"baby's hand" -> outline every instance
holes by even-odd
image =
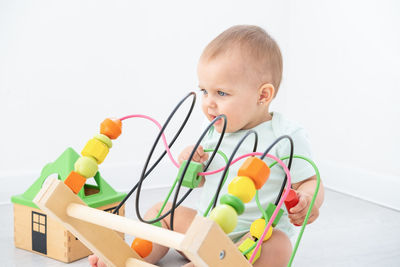
[[[192,161],[202,163],[208,159],[208,153],[204,152],[204,150],[202,146],[199,146],[195,152],[193,156]],[[193,150],[194,146],[188,146],[181,152],[178,158],[178,163],[181,165],[184,160],[188,160],[190,155]]]
[[[310,204],[312,199],[312,195],[309,194],[301,191],[296,191],[297,194],[299,198],[299,201],[297,205],[293,207],[289,210],[289,216],[291,223],[297,226],[298,226],[302,225],[307,213]],[[312,223],[314,221],[318,218],[319,214],[319,208],[315,206],[314,204],[308,219],[308,224]]]

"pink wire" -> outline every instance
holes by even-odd
[[[144,118],[149,120],[156,124],[161,131],[162,127],[158,121],[157,121],[151,117],[146,115],[134,114],[135,115],[130,115],[120,118],[120,121],[122,121],[129,118]],[[162,135],[162,139],[166,149],[168,155],[174,165],[178,168],[180,167],[179,165],[174,159],[171,153],[166,140],[164,133]]]
[[[256,247],[249,260],[250,264],[256,255],[258,250],[259,250],[264,238],[276,217],[282,205],[288,194],[291,187],[291,179],[290,172],[286,165],[278,158],[272,155],[268,154],[266,156],[278,162],[283,168],[287,176],[287,180],[286,189],[270,219],[263,233],[258,242]],[[149,120],[156,124],[161,131],[162,127],[156,120],[149,116],[145,115],[136,114],[134,115],[130,115],[120,118],[120,122],[129,118],[144,118]],[[178,168],[181,166],[177,163],[174,159],[171,153],[166,140],[164,133],[162,135],[163,142],[168,155],[174,165]],[[258,155],[263,155],[259,152],[253,152],[240,156],[232,161],[230,165],[231,165],[242,159],[246,157]],[[209,175],[217,173],[223,171],[225,168],[225,166],[217,170],[206,172],[198,173],[198,175]]]
[[[286,190],[284,192],[283,196],[281,197],[276,209],[275,210],[272,215],[261,237],[260,237],[256,247],[249,260],[250,263],[252,263],[255,256],[256,256],[257,252],[262,244],[264,238],[272,224],[289,192],[291,187],[291,179],[290,172],[286,165],[278,158],[272,155],[266,155],[266,156],[278,162],[283,168],[287,176]],[[261,153],[257,152],[253,153],[250,154],[261,155]]]

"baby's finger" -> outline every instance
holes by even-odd
[[[209,156],[208,153],[204,153],[201,157],[201,162],[205,162],[204,161],[208,160]]]
[[[196,151],[192,158],[193,161],[198,162],[201,160],[201,157]]]
[[[292,213],[299,213],[305,209],[307,208],[308,201],[307,200],[304,196],[300,195],[299,197],[299,201],[297,205],[291,208],[289,212]]]

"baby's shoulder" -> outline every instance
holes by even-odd
[[[283,135],[287,135],[291,136],[301,134],[306,134],[306,131],[304,127],[299,123],[289,119],[281,113],[275,112],[273,113],[272,122],[272,132],[273,130],[275,136],[278,137]]]

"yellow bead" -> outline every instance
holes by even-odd
[[[101,141],[109,147],[107,148],[112,148],[112,143],[111,139],[107,136],[103,134],[96,134],[93,138],[97,139]]]
[[[100,164],[103,162],[109,151],[109,149],[107,145],[101,141],[95,138],[94,138],[90,140],[89,140],[86,145],[83,149],[81,153],[83,156],[87,156],[92,157],[96,159],[98,164]]]
[[[252,224],[250,228],[250,234],[258,239],[260,239],[265,229],[266,225],[266,221],[263,219],[256,219]],[[271,225],[270,227],[268,230],[268,231],[263,240],[263,242],[268,240],[271,236],[273,231],[273,227]]]
[[[228,191],[230,194],[235,196],[239,198],[245,203],[247,203],[251,201],[256,193],[256,190],[254,182],[249,177],[243,176],[237,176],[232,180],[228,186]]]
[[[226,204],[222,204],[215,207],[210,213],[209,218],[214,221],[221,227],[223,231],[227,234],[231,232],[236,228],[238,217],[236,212],[234,208]]]
[[[96,174],[98,170],[98,166],[97,162],[94,158],[85,156],[81,157],[75,162],[74,168],[76,170],[74,171],[87,178],[93,177]]]
[[[238,248],[241,253],[242,251],[242,254],[251,247],[255,244],[255,241],[254,241],[249,238],[246,239],[246,240],[242,242]],[[260,257],[261,251],[261,246],[260,246],[252,262],[252,264]],[[249,259],[253,253],[255,248],[253,249],[244,256],[248,259]]]

